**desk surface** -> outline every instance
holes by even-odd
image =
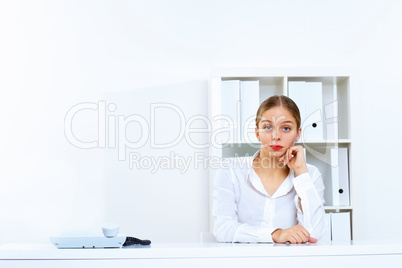
[[[88,259],[96,260],[115,259],[175,259],[198,258],[268,257],[295,257],[318,256],[353,256],[376,255],[402,255],[402,242],[396,240],[392,241],[351,241],[348,243],[343,243],[333,244],[329,243],[305,244],[265,244],[261,243],[257,244],[239,243],[187,243],[173,244],[155,243],[149,246],[135,246],[112,249],[57,249],[51,243],[45,244],[5,244],[0,247],[0,260],[81,260]]]

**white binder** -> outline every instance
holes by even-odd
[[[347,206],[350,205],[349,194],[349,181],[348,160],[348,149],[346,148],[338,148],[339,166],[339,191],[338,189],[339,197],[339,205],[343,206]]]
[[[332,205],[337,206],[349,206],[349,186],[348,163],[347,148],[335,148],[331,150],[331,164],[332,196]]]
[[[323,133],[322,102],[322,82],[290,81],[288,84],[289,96],[293,101],[297,104],[300,111],[302,122],[302,141],[323,140]]]
[[[299,109],[302,123],[303,123],[306,117],[305,112],[305,90],[306,82],[302,81],[290,81],[288,84],[288,88],[289,96],[297,105]]]
[[[326,134],[327,132],[326,139],[326,140],[330,140],[328,141],[334,140],[338,140],[338,122],[333,122],[331,123],[327,123],[325,124],[326,128]]]
[[[338,135],[339,137],[338,130],[338,101],[335,101],[329,104],[328,104],[324,107],[325,111],[325,118],[327,121],[325,125],[326,125],[326,139],[329,140],[338,140]],[[329,124],[328,121],[332,121]]]
[[[260,104],[259,97],[259,81],[240,81],[240,90],[241,112],[241,126],[242,132],[240,138],[242,142],[251,143],[258,143],[255,133],[255,127],[256,127],[255,123],[256,113],[258,108]]]
[[[348,242],[352,239],[351,238],[350,212],[339,212],[337,213],[331,213],[331,231],[332,241],[335,242]]]
[[[304,130],[304,136],[306,141],[313,140],[323,140],[323,128],[322,105],[322,82],[306,82],[305,93],[305,110],[306,108],[305,114],[306,118],[303,124]]]
[[[227,81],[221,81],[221,91],[222,95],[221,102],[221,115],[228,118],[228,120],[221,120],[224,131],[223,135],[221,135],[221,142],[226,143],[232,143],[237,142],[240,138],[239,128],[240,116],[240,80],[231,80]]]

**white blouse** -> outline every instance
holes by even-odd
[[[213,232],[218,242],[273,242],[271,234],[278,228],[285,229],[300,224],[308,231],[313,238],[320,239],[326,229],[325,212],[323,206],[324,202],[324,186],[321,174],[315,166],[307,164],[308,172],[295,177],[293,169],[290,171],[287,177],[272,196],[267,193],[260,179],[252,167],[253,160],[261,151],[257,151],[253,157],[232,158],[224,164],[222,169],[218,170],[214,182],[213,205],[212,213],[214,218],[214,228]],[[299,207],[299,197],[301,198],[302,212]]]

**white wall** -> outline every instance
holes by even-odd
[[[107,111],[108,116],[127,116],[136,113],[150,121],[150,103],[167,102],[176,105],[185,112],[186,118],[198,115],[207,115],[207,80],[212,67],[240,66],[266,67],[285,66],[344,66],[353,70],[359,76],[360,100],[360,137],[356,137],[362,145],[361,165],[362,217],[364,224],[360,233],[363,238],[390,238],[402,236],[402,217],[396,212],[402,203],[402,180],[398,170],[400,159],[398,145],[400,138],[402,109],[399,104],[402,96],[401,66],[402,58],[402,22],[399,15],[402,11],[402,1],[310,1],[2,1],[0,5],[0,145],[0,243],[28,241],[47,242],[49,234],[68,228],[95,228],[106,220],[118,220],[124,232],[157,241],[197,241],[199,232],[208,229],[208,182],[206,169],[192,167],[183,174],[177,169],[158,170],[154,175],[150,170],[129,169],[128,161],[118,161],[115,148],[80,149],[70,144],[64,134],[64,118],[71,107],[84,102],[98,103],[103,100],[108,104],[115,103],[118,109],[114,112]],[[97,138],[97,111],[86,110],[74,119],[75,134],[81,139],[89,141]],[[160,141],[174,139],[180,120],[171,110],[158,115],[156,138]],[[172,148],[152,150],[149,142],[137,150],[143,156],[169,156],[171,150],[183,157],[193,156],[196,152],[207,152],[203,149],[194,149],[183,140]],[[139,128],[134,124],[126,132],[135,136]],[[205,135],[198,138],[201,143],[208,139]],[[120,198],[113,198],[121,190]]]

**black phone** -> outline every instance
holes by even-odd
[[[134,237],[128,237],[130,236],[126,237],[125,244],[124,242],[123,246],[138,245],[150,245],[151,243],[151,241],[149,240],[144,240]]]

